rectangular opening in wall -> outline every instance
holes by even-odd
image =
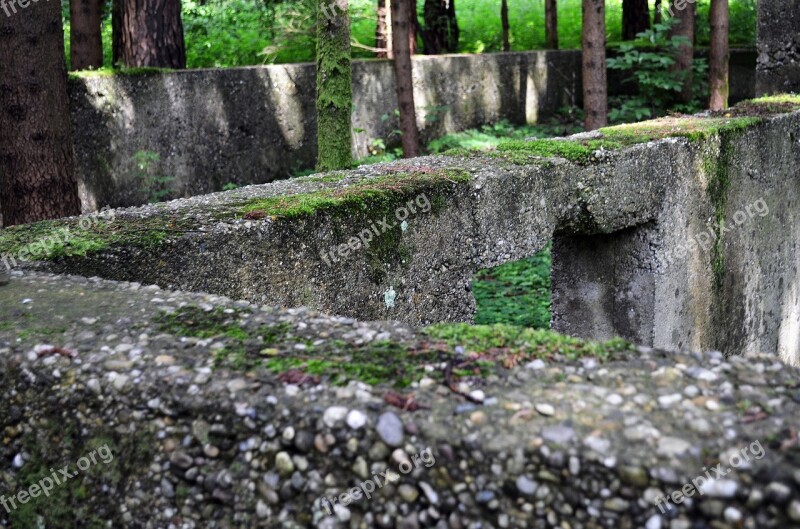
[[[526,259],[504,264],[496,267],[479,271],[472,284],[477,307],[475,318],[475,324],[492,324],[501,323],[540,329],[549,329],[551,317],[551,251],[552,243],[548,243],[540,252]]]

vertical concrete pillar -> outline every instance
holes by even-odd
[[[758,53],[756,85],[757,95],[793,92],[800,92],[800,2],[796,0],[759,0],[758,7],[757,41]]]

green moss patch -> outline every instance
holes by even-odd
[[[312,215],[319,211],[337,209],[347,210],[352,207],[362,208],[428,190],[441,189],[448,185],[464,183],[470,180],[470,175],[465,171],[457,169],[446,170],[422,169],[417,168],[414,172],[398,172],[365,180],[359,183],[338,189],[326,189],[313,192],[251,200],[241,208],[241,214],[255,218],[266,217],[294,218]]]
[[[146,67],[139,67],[135,68],[102,68],[95,70],[87,70],[72,72],[68,73],[70,77],[76,79],[103,77],[130,76],[140,76],[155,75],[175,72],[176,70],[166,68]]]
[[[688,117],[666,117],[639,123],[627,124],[599,129],[604,138],[617,142],[624,146],[632,145],[672,137],[684,137],[692,141],[698,141],[714,135],[734,131],[744,130],[760,122],[760,117],[724,117],[706,118]]]
[[[604,342],[588,341],[563,335],[549,330],[527,328],[504,324],[485,325],[451,324],[435,324],[425,329],[425,333],[432,338],[442,340],[451,345],[459,345],[464,347],[466,353],[476,357],[498,362],[504,367],[509,368],[537,358],[549,358],[559,354],[571,360],[581,357],[590,356],[603,360],[607,360],[631,348],[630,344],[619,338]]]
[[[543,139],[529,140],[514,140],[501,143],[498,147],[498,152],[516,155],[542,157],[560,157],[581,164],[586,164],[593,160],[595,152],[602,149],[611,150],[619,149],[622,145],[616,142],[604,140]]]

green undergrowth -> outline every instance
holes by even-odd
[[[154,318],[160,332],[205,339],[214,338],[225,339],[225,348],[215,353],[215,365],[219,368],[248,371],[265,370],[277,375],[288,382],[299,383],[324,379],[335,385],[343,385],[350,381],[358,381],[373,385],[385,384],[404,389],[425,376],[444,382],[448,371],[456,378],[484,377],[537,358],[550,358],[558,354],[570,359],[589,355],[605,361],[628,349],[629,345],[620,339],[602,343],[579,340],[548,331],[505,325],[440,324],[423,329],[421,341],[403,343],[381,341],[358,345],[335,339],[318,342],[314,336],[304,336],[285,322],[255,323],[249,320],[250,311],[217,308],[210,311],[194,306],[186,306],[171,314],[163,313]],[[464,347],[467,354],[456,353],[456,346]]]
[[[365,180],[355,184],[337,189],[325,189],[313,192],[251,200],[241,208],[241,213],[247,216],[293,218],[311,215],[321,210],[346,209],[353,207],[362,208],[376,203],[430,190],[440,189],[453,184],[460,184],[470,181],[470,174],[460,169],[446,169],[442,170],[415,168],[411,171],[388,174]],[[336,174],[320,177],[311,177],[315,179],[332,178],[334,182],[344,177]]]
[[[475,323],[480,324],[504,323],[533,328],[549,329],[551,316],[550,310],[551,298],[550,272],[551,264],[551,245],[529,258],[505,264],[478,272],[473,282],[473,292],[476,302]]]

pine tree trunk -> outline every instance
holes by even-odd
[[[123,7],[123,0],[112,0],[112,67],[116,68],[121,66],[122,54],[122,29]]]
[[[410,55],[416,55],[418,51],[417,38],[419,32],[418,11],[418,7],[417,0],[407,0],[407,7],[409,14],[408,39]],[[392,27],[394,28],[394,23]]]
[[[387,4],[388,0],[378,0],[376,36],[376,48],[387,50],[384,52],[377,52],[375,57],[393,59],[392,42],[391,9]]]
[[[348,0],[318,0],[317,21],[317,94],[316,103],[318,130],[318,159],[317,168],[322,171],[327,171],[348,168],[353,165],[352,150],[352,97],[351,42]]]
[[[696,3],[686,3],[682,0],[673,0],[671,10],[677,23],[672,29],[671,36],[682,36],[687,38],[689,43],[685,45],[680,46],[676,60],[675,71],[683,78],[683,89],[681,93],[680,98],[683,103],[690,103],[693,97],[692,90],[692,71],[695,36]],[[679,4],[683,8],[678,8]]]
[[[70,0],[70,53],[72,70],[99,69],[103,64],[103,54],[101,33],[102,13],[102,0]]]
[[[558,49],[559,45],[557,17],[557,0],[545,0],[545,46],[549,49]]]
[[[663,19],[662,6],[662,0],[655,0],[654,9],[654,15],[653,20],[654,24],[661,24]]]
[[[729,0],[711,0],[710,13],[710,58],[709,62],[710,90],[709,109],[714,110],[722,110],[728,107],[729,85]]]
[[[582,36],[582,61],[583,91],[585,118],[585,129],[589,131],[605,126],[607,122],[607,90],[606,57],[605,12],[604,0],[582,0],[583,23]]]
[[[114,0],[121,2],[119,9],[120,14],[119,29],[119,62],[126,67],[157,67],[181,69],[186,67],[186,56],[181,13],[181,0]]]
[[[422,36],[425,54],[432,55],[446,53],[453,53],[458,50],[459,30],[456,18],[454,0],[425,0],[423,16],[424,14],[425,27],[422,32]]]
[[[502,27],[503,49],[504,52],[510,52],[510,31],[509,18],[508,5],[507,0],[502,0],[501,5],[501,21]]]
[[[623,0],[622,8],[623,12],[622,19],[622,40],[634,40],[637,34],[650,29],[650,18],[648,0]]]
[[[419,156],[419,132],[417,126],[414,98],[411,53],[408,36],[410,30],[412,13],[410,13],[408,0],[391,0],[394,47],[395,56],[394,61],[396,77],[397,97],[400,119],[400,126],[402,134],[402,142],[404,157],[408,158]]]
[[[0,93],[0,206],[6,226],[80,214],[81,209],[76,178],[68,96],[61,3],[41,1],[33,4],[11,17],[0,15],[0,78],[2,82]]]

